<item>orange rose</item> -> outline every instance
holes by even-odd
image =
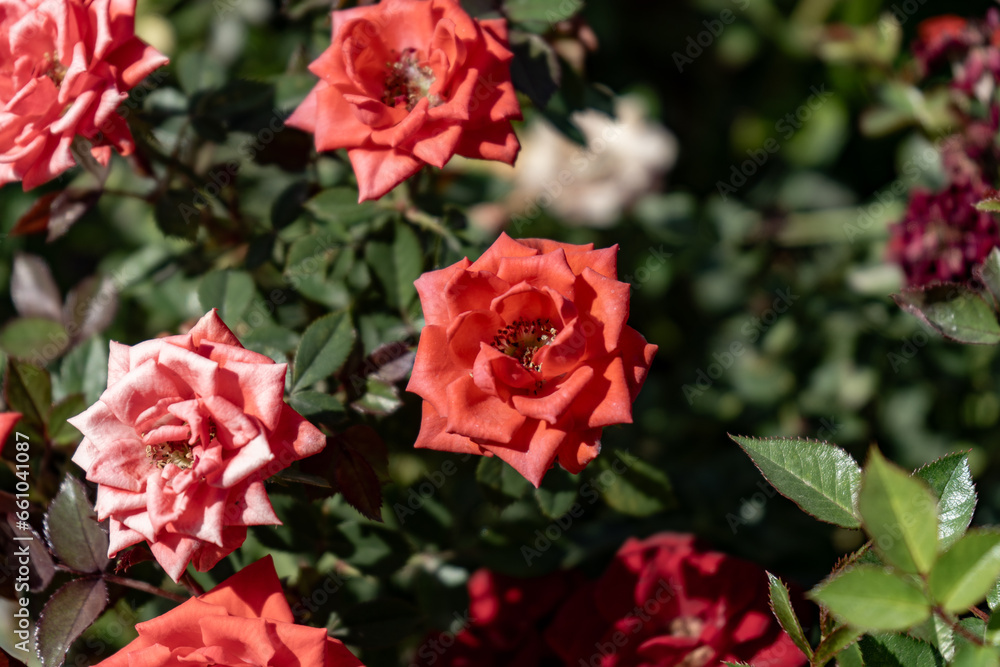
[[[317,151],[346,148],[358,181],[361,201],[379,198],[427,164],[441,168],[455,155],[513,163],[520,147],[509,120],[522,117],[510,77],[506,22],[502,19],[474,20],[463,10],[457,0],[385,0],[378,4],[333,12],[333,44],[309,67],[321,80],[289,119],[287,124],[314,133]]]
[[[157,667],[182,664],[225,665],[268,665],[272,667],[363,667],[361,662],[339,641],[328,636],[325,629],[294,624],[294,618],[282,591],[271,557],[267,556],[237,573],[207,593],[187,601],[161,616],[136,625],[139,637],[96,667]]]
[[[76,164],[70,149],[77,135],[90,141],[92,156],[106,166],[113,148],[125,156],[134,151],[134,141],[126,123],[115,111],[128,96],[127,92],[168,59],[134,35],[135,0],[0,0],[0,185],[20,180],[25,191],[44,183]]]
[[[5,443],[13,431],[16,424],[22,416],[20,413],[12,412],[0,413],[0,450],[1,452]]]
[[[448,451],[499,456],[537,486],[554,461],[576,474],[599,453],[602,426],[632,422],[631,406],[644,381],[656,349],[626,323],[629,312],[629,285],[617,280],[616,247],[594,251],[593,245],[570,245],[542,239],[513,240],[504,233],[476,263],[465,259],[447,268],[425,274],[415,281],[426,319],[408,389],[424,398],[421,430],[415,446]]]

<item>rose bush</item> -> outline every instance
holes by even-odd
[[[510,77],[511,52],[507,48],[507,29],[504,19],[473,20],[456,0],[386,0],[380,3],[333,12],[332,45],[309,67],[321,80],[289,119],[288,124],[315,134],[315,147],[320,151],[346,148],[358,181],[360,201],[379,198],[427,164],[441,168],[455,155],[513,163],[520,146],[509,122],[522,116]]]
[[[326,629],[297,625],[284,595],[271,558],[267,556],[240,571],[207,593],[190,599],[163,615],[135,626],[140,636],[113,656],[99,663],[99,667],[130,667],[136,665],[152,667],[181,664],[232,665],[268,665],[272,667],[361,667],[361,662],[339,641],[328,636]]]
[[[70,149],[76,135],[87,140],[92,157],[106,166],[113,149],[126,156],[134,150],[133,138],[125,121],[115,111],[128,96],[127,92],[168,59],[134,35],[134,0],[0,0],[0,185],[21,180],[25,191],[52,179],[76,163]]]
[[[100,521],[110,518],[109,556],[145,540],[165,571],[177,582],[189,562],[204,572],[244,542],[248,525],[281,524],[269,503],[263,480],[297,460],[318,452],[326,445],[323,434],[283,402],[286,364],[276,364],[269,358],[245,349],[213,310],[202,318],[187,334],[151,340],[131,347],[111,342],[107,388],[95,404],[69,421],[86,436],[72,459],[87,472],[86,478],[98,484],[96,508]]]
[[[749,663],[757,667],[799,667],[807,660],[778,624],[768,607],[768,583],[764,572],[751,562],[701,548],[691,535],[663,533],[644,540],[629,539],[598,581],[581,587],[564,604],[545,636],[566,664],[600,667],[696,667],[721,665],[724,661]]]
[[[599,453],[602,427],[632,421],[631,406],[642,385],[657,348],[626,324],[629,312],[629,284],[617,281],[617,246],[595,251],[592,245],[572,245],[541,239],[515,240],[504,234],[475,263],[465,259],[449,267],[424,274],[416,282],[425,320],[408,389],[424,398],[421,428],[415,447],[499,456],[537,487],[555,460],[572,473],[578,473]]]

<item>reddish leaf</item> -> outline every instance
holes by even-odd
[[[388,453],[386,445],[382,439],[374,429],[366,425],[353,425],[335,438],[338,442],[362,456],[371,467],[380,481],[384,483],[391,481],[388,475]]]
[[[334,478],[342,494],[349,504],[367,518],[378,521],[382,521],[381,512],[382,498],[381,485],[374,470],[363,455],[348,447],[343,447],[339,451],[334,461]]]
[[[30,592],[38,592],[44,590],[51,582],[55,574],[55,567],[42,538],[32,526],[18,519],[13,508],[0,523],[0,549],[8,560],[6,564],[10,571],[15,571],[18,559],[17,552],[27,546],[29,561],[28,583]],[[7,583],[13,583],[12,579]]]
[[[66,564],[75,570],[83,572],[100,572],[108,565],[109,536],[98,522],[97,517],[84,485],[73,476],[67,476],[63,482],[57,495],[50,504],[45,520],[45,532],[54,554]]]
[[[99,616],[106,607],[108,599],[106,585],[101,578],[85,578],[71,581],[56,591],[43,608],[37,625],[36,642],[37,653],[44,667],[58,667],[62,664],[71,645]]]
[[[119,556],[115,564],[114,570],[115,574],[122,574],[128,571],[132,567],[142,562],[154,560],[154,557],[148,547],[144,544],[139,544],[129,549]]]
[[[43,196],[16,222],[10,233],[12,236],[32,234],[48,231],[48,241],[52,241],[62,235],[98,201],[101,191],[66,190],[50,193]]]

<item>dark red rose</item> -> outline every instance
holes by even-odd
[[[561,656],[564,665],[602,667],[714,667],[726,661],[746,662],[757,667],[800,667],[807,660],[777,623],[768,607],[768,586],[765,573],[751,562],[701,548],[692,536],[666,533],[643,540],[630,539],[622,546],[611,565],[597,582],[579,588],[563,605],[546,634],[547,643]]]

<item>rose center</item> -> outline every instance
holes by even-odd
[[[182,441],[169,442],[146,446],[146,454],[158,468],[163,468],[170,463],[182,469],[188,469],[194,464],[194,454],[189,444]]]
[[[147,445],[145,450],[147,456],[158,468],[163,469],[167,464],[174,465],[183,470],[191,468],[195,462],[198,454],[192,449],[200,443],[197,443],[193,446],[183,440],[176,440],[162,443]],[[209,443],[216,438],[216,426],[210,420],[209,437]]]
[[[61,84],[68,69],[59,61],[57,54],[47,53],[42,65],[45,69],[43,75],[49,77],[58,88]]]
[[[676,637],[687,639],[698,639],[702,634],[705,624],[702,619],[691,616],[682,616],[672,620],[668,628],[670,635]],[[702,667],[710,662],[714,654],[714,650],[708,646],[702,646],[687,654],[682,662],[678,663],[678,667]]]
[[[547,345],[551,344],[558,332],[548,319],[525,320],[519,319],[503,328],[498,330],[493,339],[492,347],[509,356],[518,360],[525,368],[536,371],[541,371],[540,365],[534,363],[534,356],[537,350]]]
[[[408,110],[412,110],[422,98],[428,98],[432,108],[443,103],[439,96],[428,94],[436,79],[432,70],[426,65],[421,65],[416,49],[406,48],[395,61],[386,63],[387,71],[382,98],[382,102],[391,107],[404,107]]]

